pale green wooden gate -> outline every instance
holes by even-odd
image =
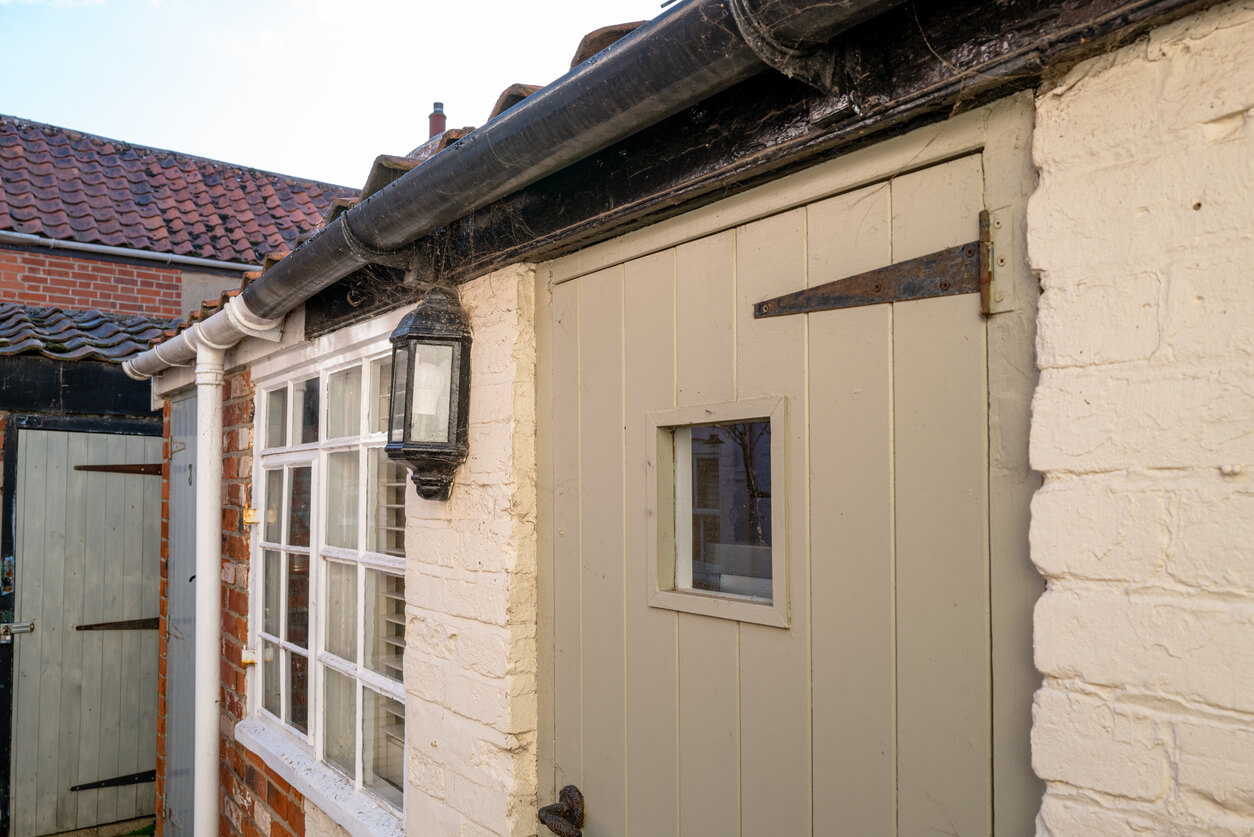
[[[13,740],[11,772],[11,835],[33,837],[130,819],[154,812],[154,783],[138,779],[155,768],[157,717],[157,631],[145,626],[99,629],[102,624],[155,618],[158,614],[161,489],[160,476],[75,469],[81,465],[160,465],[160,437],[22,429],[19,434],[16,497],[15,620],[35,620],[35,631],[15,635]],[[99,788],[73,788],[131,776],[130,784]]]

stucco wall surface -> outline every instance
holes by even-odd
[[[1033,765],[1048,785],[1037,825],[1039,835],[1254,834],[1254,277],[1254,2],[1226,3],[1157,30],[1135,44],[1079,66],[1038,98],[1034,158],[1040,177],[1028,214],[1030,258],[1042,285],[1037,344],[1041,378],[1033,403],[1031,460],[1047,479],[1032,505],[1031,554],[1049,584],[1035,611],[1035,656],[1045,680],[1034,705]]]
[[[424,502],[411,490],[407,496],[407,635],[404,678],[408,694],[406,833],[470,837],[535,835],[537,705],[536,700],[536,516],[534,271],[514,266],[467,283],[459,289],[473,329],[468,461],[458,470],[449,502]]]

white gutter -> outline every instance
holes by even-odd
[[[0,231],[0,243],[11,244],[15,246],[84,252],[171,264],[184,265],[223,270],[247,271],[260,270],[262,266],[245,263],[224,261],[167,253],[153,252],[129,248],[55,239],[22,233]]]
[[[195,647],[193,837],[216,837],[219,829],[220,691],[221,627],[221,518],[224,352],[248,336],[278,341],[282,319],[268,320],[254,316],[240,297],[232,297],[222,310],[146,353],[123,363],[124,369],[133,378],[144,379],[164,369],[194,361],[197,396],[197,447],[195,467],[195,598],[196,604]]]

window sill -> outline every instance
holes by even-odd
[[[350,781],[328,766],[316,760],[310,748],[287,733],[260,719],[250,718],[236,723],[235,734],[236,741],[258,756],[311,803],[344,828],[354,837],[402,837],[404,830],[400,812],[390,808],[367,793],[355,789]]]

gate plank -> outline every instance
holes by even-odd
[[[40,555],[27,555],[27,566],[38,560],[37,571],[43,574],[42,595],[39,606],[39,630],[42,635],[38,673],[40,681],[39,694],[41,707],[35,764],[38,807],[34,823],[40,834],[57,831],[58,791],[64,783],[58,769],[61,689],[63,680],[62,637],[64,580],[67,560],[66,525],[66,491],[68,466],[68,434],[49,432],[47,436],[47,464],[44,487],[45,532],[43,549]]]
[[[121,760],[122,643],[120,633],[107,631],[103,636],[99,755],[97,775],[82,777],[86,780],[115,776],[134,771],[124,769]],[[122,612],[122,592],[118,583],[108,583],[122,574],[126,544],[126,478],[116,474],[106,474],[104,498],[104,549],[102,553],[105,575],[101,590],[102,613],[114,614]],[[126,809],[119,807],[118,788],[95,790],[98,795],[97,817],[102,823],[124,818]],[[111,435],[105,445],[109,461],[121,461],[125,454],[125,439]]]
[[[647,592],[655,582],[649,577],[645,526],[630,525],[626,527],[627,659],[627,833],[677,837],[679,805],[678,793],[677,622],[675,612],[648,607]],[[674,343],[675,254],[667,251],[627,263],[625,270],[625,403],[626,521],[645,521],[646,480],[655,477],[638,464],[646,461],[647,431],[646,412],[674,406]]]
[[[739,628],[736,622],[678,612],[679,710],[679,789],[681,834],[740,834],[741,754],[739,688]],[[735,397],[734,268],[736,232],[732,231],[681,246],[677,252],[676,291],[676,347],[677,405],[730,401]]]
[[[553,599],[554,669],[553,708],[555,723],[554,759],[555,767],[554,788],[582,782],[582,706],[579,568],[580,564],[579,541],[579,448],[573,441],[579,437],[579,407],[578,302],[580,282],[570,282],[553,288],[553,440],[553,533]]]
[[[38,609],[43,589],[43,574],[37,561],[31,559],[45,553],[45,519],[48,467],[47,435],[39,432],[19,430],[19,464],[20,484],[16,507],[17,531],[15,618],[28,619],[42,616]],[[39,661],[44,643],[44,633],[38,623],[35,631],[15,638],[15,661],[13,754],[37,754],[41,707],[41,679],[27,661]],[[11,813],[12,833],[20,835],[35,833],[39,804],[37,780],[38,759],[28,757],[26,764],[15,762]]]
[[[100,761],[100,743],[102,712],[101,697],[104,674],[104,642],[102,634],[87,633],[81,637],[84,657],[83,672],[84,695],[80,708],[80,736],[76,775],[80,781],[88,781],[104,775]],[[87,561],[84,572],[85,588],[83,619],[98,622],[107,619],[103,601],[106,569],[104,560]],[[83,510],[86,531],[92,533],[93,550],[104,550],[106,543],[106,507],[103,495],[110,487],[106,479],[93,480],[95,490],[90,492]],[[92,789],[76,792],[77,816],[76,828],[84,828],[97,824],[100,790]],[[109,454],[107,442],[101,440],[89,447],[88,462],[103,463]]]
[[[813,780],[815,833],[839,823],[845,834],[896,835],[893,601],[892,364],[892,306],[880,306],[810,315],[808,353],[815,373],[809,380],[810,428],[811,566],[814,771]],[[809,282],[819,283],[882,266],[891,259],[889,188],[883,184],[816,203],[807,209]]]
[[[64,569],[64,603],[63,620],[60,627],[64,669],[60,706],[60,739],[58,759],[60,780],[57,790],[56,819],[58,829],[73,829],[77,823],[77,794],[65,793],[65,788],[80,781],[77,774],[80,727],[80,709],[83,698],[83,644],[81,634],[67,629],[82,618],[85,594],[84,579],[87,544],[86,520],[82,512],[88,502],[87,475],[77,471],[77,465],[86,461],[89,437],[84,434],[67,434],[66,508],[72,517],[66,521],[66,565]]]
[[[991,737],[988,570],[986,364],[984,320],[973,297],[951,297],[894,304],[894,400],[896,483],[899,794],[899,830],[906,835],[937,830],[980,836],[991,832]],[[899,260],[972,239],[977,234],[983,182],[978,156],[896,178],[892,183],[894,260]]]
[[[579,315],[580,409],[580,466],[582,622],[583,728],[584,794],[589,801],[586,825],[592,833],[626,834],[625,699],[625,568],[623,554],[623,477],[622,332],[623,268],[615,267],[580,279]]]
[[[737,399],[782,395],[788,402],[783,421],[771,431],[785,434],[787,485],[773,486],[782,499],[772,502],[772,542],[783,542],[788,556],[789,628],[780,628],[740,622],[740,657],[742,834],[809,834],[812,830],[811,768],[812,762],[809,599],[808,486],[804,465],[807,460],[806,338],[807,320],[803,317],[754,320],[753,303],[787,288],[804,287],[806,282],[805,211],[800,209],[750,223],[738,231],[736,285]]]
[[[126,499],[121,580],[122,619],[132,619],[142,617],[144,534],[142,519],[146,486],[152,482],[122,475]],[[119,713],[119,730],[120,742],[117,771],[111,775],[127,775],[150,767],[139,758],[138,708],[140,703],[139,684],[141,634],[127,630],[120,635],[122,679]],[[138,812],[136,785],[117,787],[119,819],[133,818]],[[126,437],[122,462],[138,462],[144,459],[143,445],[147,440],[140,437]]]

